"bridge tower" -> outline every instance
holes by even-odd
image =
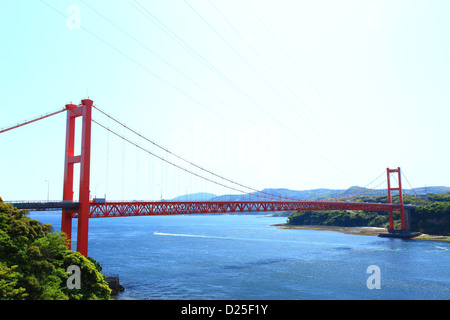
[[[79,199],[78,220],[77,251],[87,258],[88,246],[88,237],[90,206],[90,169],[92,110],[93,101],[89,99],[84,99],[79,106],[72,104],[66,104],[67,114],[66,137],[65,160],[64,179],[63,200],[73,200],[74,194],[74,164],[80,163],[80,180]],[[68,248],[71,249],[72,227],[72,217],[73,211],[67,210],[63,210],[62,217],[61,231],[67,235],[68,241]],[[74,156],[75,136],[75,119],[82,116],[82,128],[81,155]]]
[[[400,167],[399,167],[395,169],[391,169],[387,168],[387,175],[388,197],[388,202],[392,204],[392,191],[398,191],[399,195],[399,200],[401,207],[400,211],[401,223],[401,230],[405,230],[405,216],[403,198],[403,194],[401,180],[401,172]],[[392,187],[390,179],[391,177],[391,173],[397,173],[398,178],[396,179],[398,183],[398,187]],[[393,211],[389,209],[389,217],[390,225],[389,229],[394,231],[393,216]]]

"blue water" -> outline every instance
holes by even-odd
[[[250,300],[347,299],[450,299],[450,243],[446,242],[392,239],[373,236],[350,235],[329,231],[291,230],[279,229],[269,225],[285,222],[286,218],[252,215],[185,215],[179,216],[126,217],[124,218],[90,219],[89,255],[101,263],[104,274],[118,274],[125,291],[119,295],[119,299],[178,299]],[[60,212],[36,212],[30,216],[44,223],[53,223],[56,232],[60,230]],[[371,264],[380,267],[380,289],[368,289],[366,282],[370,275],[366,270]],[[73,232],[76,239],[76,219]]]

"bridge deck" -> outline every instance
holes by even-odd
[[[167,215],[188,214],[234,213],[289,211],[297,211],[314,210],[318,211],[329,210],[354,210],[377,211],[399,211],[402,206],[398,204],[376,203],[346,202],[320,201],[152,201],[148,202],[107,202],[103,203],[91,202],[90,207],[90,218],[120,217],[127,216]],[[19,209],[40,210],[51,210],[60,209],[72,211],[74,217],[77,217],[77,212],[79,207],[79,203],[74,201],[29,202],[22,201],[11,203]]]
[[[399,211],[401,206],[397,204],[375,203],[341,202],[313,201],[181,201],[157,201],[153,202],[119,202],[91,203],[91,218],[130,216],[163,215],[192,214],[229,213],[266,212],[284,211],[327,210],[355,210],[378,211]]]

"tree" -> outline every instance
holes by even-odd
[[[13,270],[17,269],[17,266],[13,266],[9,269],[4,262],[0,262],[0,300],[24,300],[27,296],[25,288],[19,287],[18,288],[17,284],[20,278],[20,274]]]
[[[101,265],[91,258],[86,258],[79,253],[68,250],[66,246],[66,238],[60,233],[52,232],[52,225],[44,225],[35,220],[29,219],[27,210],[19,210],[11,205],[3,202],[0,197],[0,299],[56,300],[75,299],[110,299],[110,290],[101,272]],[[67,289],[66,282],[69,276],[66,270],[71,264],[79,267],[81,271],[81,289]]]

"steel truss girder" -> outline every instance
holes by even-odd
[[[155,201],[153,202],[117,202],[95,203],[90,203],[90,218],[122,217],[131,216],[181,215],[182,214],[202,214],[225,213],[241,213],[264,212],[287,211],[302,211],[313,210],[317,211],[330,210],[354,210],[377,211],[400,211],[402,206],[397,204],[375,203],[345,202],[309,201],[185,201],[181,202],[169,201]],[[78,216],[75,212],[74,217]]]

